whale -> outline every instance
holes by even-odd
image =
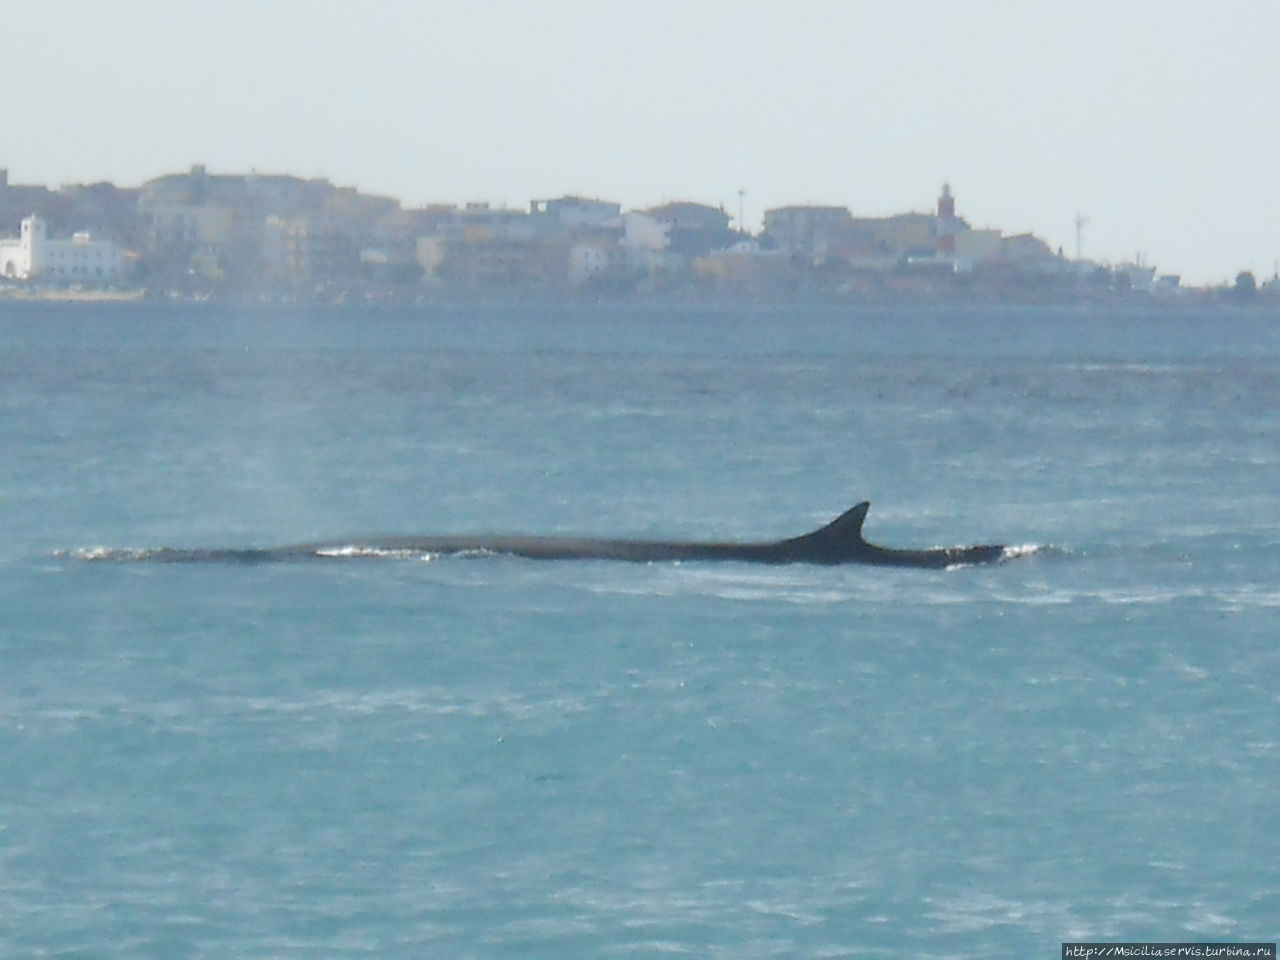
[[[819,529],[789,538],[760,542],[659,540],[618,538],[484,534],[372,537],[261,548],[159,548],[137,551],[100,551],[94,558],[144,560],[174,563],[258,563],[296,561],[315,558],[344,559],[375,557],[431,557],[449,555],[501,555],[540,560],[603,560],[648,563],[668,561],[725,561],[775,565],[792,564],[836,565],[859,564],[890,567],[941,568],[998,562],[1006,558],[1006,546],[999,544],[908,549],[881,546],[866,541],[861,531],[871,503],[862,501]]]

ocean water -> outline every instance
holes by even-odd
[[[0,304],[0,958],[1052,957],[1063,940],[1280,940],[1280,314],[1227,309],[514,307],[337,308]],[[104,550],[277,544],[378,534],[486,531],[762,540],[808,531],[865,497],[868,539],[898,547],[997,541],[1027,548],[1006,564],[939,571],[692,563],[539,562],[498,557],[332,559],[255,565],[91,561]]]

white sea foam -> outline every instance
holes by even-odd
[[[92,546],[63,550],[53,551],[53,557],[60,559],[70,559],[86,561],[137,561],[146,559],[155,554],[154,550],[143,548],[117,548],[102,546]]]
[[[118,551],[102,546],[76,548],[71,550],[60,550],[53,552],[56,558],[68,558],[82,560],[98,560],[109,559]]]
[[[1267,609],[1280,608],[1280,590],[1268,585],[1254,584],[1244,584],[1236,586],[1222,588],[1214,594],[1222,609],[1230,611],[1255,607]]]
[[[422,555],[421,551],[417,551],[405,549],[392,549],[356,544],[349,544],[318,548],[314,554],[319,557],[341,559],[380,558],[405,559],[416,558]]]
[[[1008,560],[1032,557],[1051,548],[1044,544],[1028,543],[1029,544],[1011,545],[1005,545],[1003,553],[1003,559]]]

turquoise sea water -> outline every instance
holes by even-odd
[[[512,307],[338,309],[1,304],[0,309],[0,957],[1055,957],[1063,940],[1280,940],[1280,651],[1280,316],[1231,310]],[[99,548],[259,546],[372,534],[486,531],[762,540],[808,530],[867,497],[867,538],[902,547],[995,541],[1037,548],[1001,566],[940,571],[471,558],[322,560],[264,565],[89,562]]]

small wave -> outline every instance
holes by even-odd
[[[1029,558],[1042,554],[1065,553],[1048,545],[1040,544],[1023,544],[1021,545],[1007,545],[1002,547],[997,562],[1003,563],[1011,560]],[[948,565],[944,568],[948,571],[961,570],[984,565],[984,562],[964,561],[959,561]]]
[[[141,548],[114,548],[102,546],[76,548],[69,550],[55,550],[52,555],[56,559],[67,559],[87,561],[129,562],[148,559],[155,551]]]
[[[379,558],[402,559],[420,559],[424,561],[430,561],[439,555],[414,550],[402,549],[392,549],[354,544],[323,547],[315,549],[315,556],[323,558],[344,559]]]
[[[54,559],[99,562],[243,562],[250,563],[311,557],[338,560],[363,559],[393,559],[429,562],[445,557],[463,559],[500,557],[508,554],[481,547],[447,552],[431,551],[400,547],[386,547],[353,542],[317,546],[313,548],[189,548],[157,547],[143,548],[92,546],[52,551]],[[999,559],[1003,561],[1040,556],[1068,556],[1070,552],[1044,544],[1005,545]],[[967,568],[973,564],[958,563],[950,565],[947,569]],[[728,578],[736,582],[747,579],[738,574]],[[683,568],[678,561],[668,565],[674,568]]]
[[[1068,556],[1068,551],[1045,544],[1028,543],[1017,545],[1005,545],[1003,559],[1007,560],[1025,558],[1041,555]]]
[[[1249,584],[1224,588],[1214,595],[1223,611],[1235,611],[1251,608],[1280,609],[1280,592],[1270,587],[1256,584]]]
[[[53,558],[59,560],[126,563],[137,562],[182,563],[257,563],[314,557],[325,559],[408,559],[428,561],[441,555],[417,550],[387,548],[354,544],[317,547],[313,550],[288,548],[280,550],[257,548],[175,548],[171,547],[127,548],[98,546],[52,551]]]
[[[1087,363],[1068,364],[1065,369],[1088,373],[1111,373],[1116,372],[1160,375],[1198,369],[1199,368],[1187,364],[1120,362],[1091,362]]]

